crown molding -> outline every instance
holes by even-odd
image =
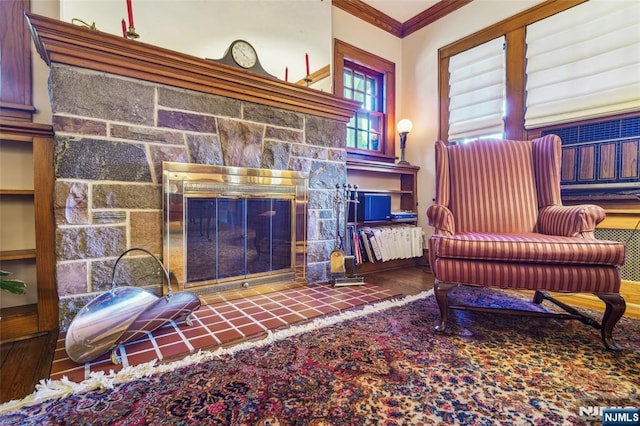
[[[405,37],[415,32],[440,19],[460,8],[472,2],[474,0],[441,0],[441,1],[408,20],[402,24],[402,31],[401,38]]]
[[[212,60],[200,58],[152,45],[38,15],[26,13],[26,17],[38,53],[47,64],[60,63],[113,74],[236,99],[337,120],[347,123],[359,108],[359,103],[334,95],[237,68]]]
[[[470,3],[473,0],[442,0],[424,11],[403,23],[398,21],[360,0],[333,0],[332,5],[395,36],[399,38],[403,38],[464,6]]]
[[[333,0],[331,5],[335,6],[356,17],[396,36],[397,37],[402,37],[402,23],[394,19],[360,0]]]

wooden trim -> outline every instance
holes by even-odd
[[[448,141],[449,119],[449,107],[450,103],[449,90],[449,81],[450,77],[449,68],[450,56],[439,56],[439,65],[438,94],[440,102],[439,103],[439,128],[438,130],[439,140],[444,141]]]
[[[15,196],[33,196],[34,192],[34,190],[22,189],[0,189],[0,195]]]
[[[506,73],[506,93],[510,95],[507,96],[506,107],[507,112],[504,123],[505,127],[505,135],[507,139],[518,140],[525,140],[525,122],[524,117],[526,109],[526,97],[525,93],[526,71],[525,51],[526,47],[526,29],[523,27],[513,30],[506,34],[506,62],[508,65]]]
[[[0,117],[8,119],[31,122],[32,120],[32,116],[36,110],[32,105],[28,105],[18,104],[6,102],[0,102]]]
[[[417,15],[402,23],[369,5],[360,0],[333,0],[332,5],[362,20],[399,38],[403,38],[419,30],[470,3],[473,0],[443,0],[430,7]]]
[[[352,150],[348,149],[348,154],[357,156],[359,155],[373,159],[377,159],[381,161],[392,161],[395,157],[396,117],[395,110],[396,96],[395,81],[396,83],[395,70],[395,63],[370,53],[337,39],[334,39],[334,57],[333,90],[335,94],[343,93],[344,89],[343,75],[344,73],[344,64],[345,58],[349,60],[375,70],[385,75],[385,89],[386,93],[385,114],[386,121],[385,126],[385,147],[380,156],[368,151],[354,149]]]
[[[385,31],[397,37],[402,37],[402,23],[394,19],[360,0],[333,0],[332,5],[341,9],[348,13]]]
[[[439,54],[445,56],[452,56],[476,46],[511,32],[525,27],[528,25],[563,11],[589,0],[548,0],[546,1],[515,15],[454,42],[439,49]]]
[[[4,52],[0,65],[0,80],[5,84],[0,84],[0,116],[17,120],[31,121],[34,112],[32,94],[32,77],[31,44],[28,27],[24,19],[24,13],[30,11],[30,1],[26,0],[0,1],[0,26],[2,30],[2,37],[0,37],[0,51]]]
[[[417,166],[382,162],[370,161],[359,159],[351,159],[347,159],[346,165],[348,170],[355,170],[401,174],[416,174],[421,168]]]
[[[327,65],[310,74],[309,78],[311,79],[309,84],[313,84],[326,78],[330,76],[330,66],[328,63]],[[307,82],[303,79],[297,81],[296,84],[306,86]]]
[[[2,319],[0,322],[0,343],[4,344],[5,342],[30,336],[38,333],[38,316],[36,304],[32,304],[0,309],[0,315]]]
[[[55,178],[53,165],[54,161],[53,130],[51,126],[37,123],[9,120],[0,118],[0,132],[3,140],[23,142],[31,142],[33,153],[33,165],[34,187],[32,191],[35,217],[35,250],[26,250],[0,253],[1,260],[35,259],[37,282],[37,303],[34,309],[5,311],[12,314],[4,316],[0,322],[3,330],[1,338],[25,336],[38,332],[53,330],[58,328],[58,296],[55,275],[55,235],[53,209],[54,185]]]
[[[443,0],[403,23],[400,37],[403,38],[415,32],[440,19],[466,5],[470,3],[473,0]]]
[[[36,253],[35,249],[26,249],[24,250],[16,250],[0,251],[0,261],[18,260],[31,259],[36,259]]]
[[[54,171],[54,149],[52,137],[35,136],[33,140],[34,178],[34,200],[36,251],[37,255],[36,262],[36,273],[38,280],[37,294],[38,298],[38,331],[47,331],[57,329],[59,320],[58,316],[59,312],[58,295],[56,282],[55,233],[54,214],[53,216],[55,178]]]
[[[637,202],[633,209],[618,211],[605,208],[606,216],[604,220],[597,225],[597,228],[604,229],[610,229],[629,230],[639,232],[640,226],[640,209]]]
[[[51,125],[29,122],[25,122],[0,118],[0,132],[2,139],[18,141],[31,142],[33,136],[49,137],[53,137],[53,131]]]
[[[26,14],[40,57],[48,64],[59,63],[172,86],[236,99],[337,120],[347,122],[359,107],[357,103],[337,96],[273,78],[253,73],[212,60],[204,59],[98,31],[33,14]]]
[[[415,258],[390,260],[385,262],[377,262],[373,263],[369,262],[365,262],[358,265],[356,270],[358,274],[363,274],[372,273],[394,269],[410,267],[417,266],[420,259],[420,256]]]

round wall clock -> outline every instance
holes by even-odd
[[[241,40],[238,40],[232,43],[231,50],[231,55],[236,64],[245,69],[251,68],[255,66],[257,62],[257,55],[256,51],[252,45],[245,41]]]

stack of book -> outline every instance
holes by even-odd
[[[391,260],[418,257],[423,256],[423,231],[421,227],[403,224],[404,225],[396,225],[372,227],[365,226],[358,228],[350,224],[347,229],[346,253],[353,256],[357,264],[368,262],[383,262]]]

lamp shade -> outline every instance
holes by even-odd
[[[412,128],[412,123],[410,120],[406,119],[401,119],[397,124],[397,130],[399,134],[407,133],[411,132]]]

